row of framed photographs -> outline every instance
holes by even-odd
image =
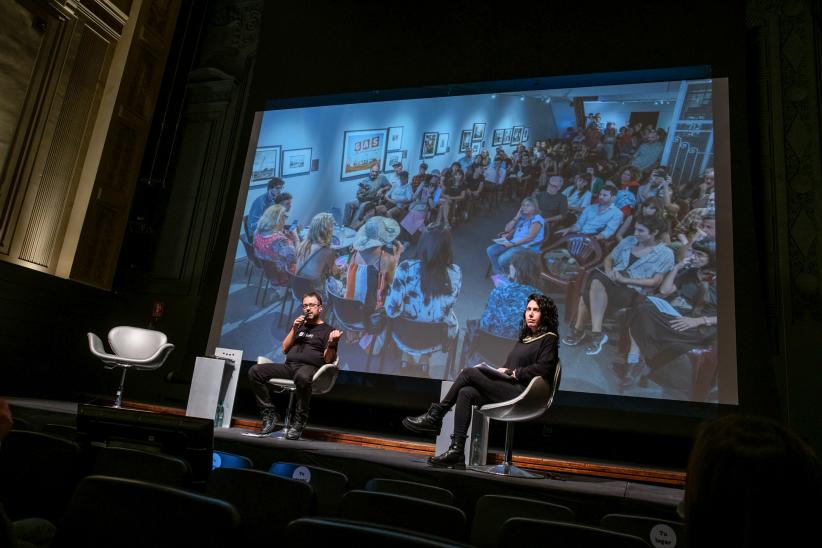
[[[530,136],[530,131],[528,127],[519,126],[515,126],[512,128],[495,129],[493,135],[492,142],[492,146],[509,145],[515,145],[527,142]]]
[[[282,146],[263,146],[257,148],[252,169],[251,181],[266,180],[275,177],[288,177],[308,174],[312,169],[312,148],[305,148],[282,150]]]

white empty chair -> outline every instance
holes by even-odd
[[[130,369],[141,370],[155,370],[162,366],[170,353],[174,349],[174,345],[167,342],[167,337],[163,332],[127,326],[119,326],[110,330],[108,334],[108,341],[113,353],[107,353],[101,340],[95,333],[87,333],[90,351],[104,363],[107,369],[121,368],[121,374],[115,399],[115,407],[121,407],[126,372]]]

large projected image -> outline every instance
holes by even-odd
[[[224,313],[218,318],[220,347],[244,349],[245,355],[284,360],[279,346],[300,310],[301,294],[314,289],[323,295],[325,320],[345,332],[339,348],[340,368],[351,371],[453,380],[461,369],[482,361],[500,365],[521,330],[521,316],[529,293],[545,292],[559,305],[563,391],[703,402],[737,404],[730,221],[730,174],[727,141],[727,104],[725,80],[677,80],[660,82],[547,89],[270,110],[260,113],[250,147],[248,176],[239,205],[242,224],[224,285]]]

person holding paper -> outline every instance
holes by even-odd
[[[484,363],[464,370],[459,374],[451,388],[441,402],[432,404],[425,414],[404,418],[403,425],[410,430],[420,433],[439,434],[444,416],[451,408],[455,408],[453,441],[445,453],[429,458],[429,463],[435,467],[464,468],[464,446],[471,419],[471,407],[512,399],[521,394],[535,376],[541,376],[551,384],[558,362],[558,314],[556,306],[550,298],[541,294],[532,294],[528,298],[521,322],[522,327],[518,341],[509,354],[503,367],[495,368]]]
[[[531,197],[526,197],[522,202],[517,214],[506,226],[504,230],[491,246],[486,249],[494,274],[503,274],[507,273],[511,258],[518,249],[529,249],[538,252],[545,235],[545,223],[541,215],[537,201]]]

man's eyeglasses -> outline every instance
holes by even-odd
[[[303,304],[302,307],[304,309],[318,308],[320,305],[317,303],[311,303],[309,304]]]

